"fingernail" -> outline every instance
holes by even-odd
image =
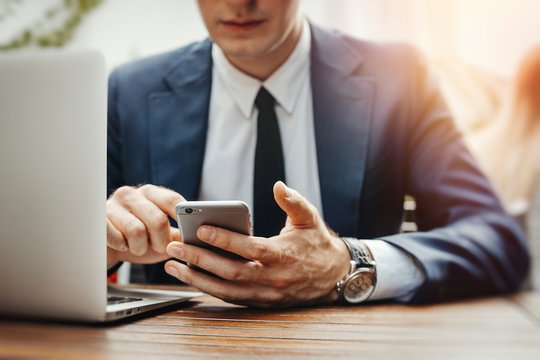
[[[199,229],[199,238],[204,241],[211,241],[214,239],[215,235],[215,230],[211,228],[205,227],[203,227]]]
[[[176,277],[178,277],[178,273],[177,269],[173,266],[169,266],[167,267],[166,268],[166,272],[170,275]]]
[[[285,183],[283,183],[285,190],[287,198],[288,197],[292,196],[293,194],[292,189],[288,187]]]
[[[175,246],[176,247],[171,247],[168,252],[169,254],[176,258],[183,258],[184,252],[182,248],[181,247]]]

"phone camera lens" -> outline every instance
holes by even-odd
[[[193,210],[192,208],[186,208],[185,211],[185,213],[190,214],[194,211]]]

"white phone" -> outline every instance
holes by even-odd
[[[239,256],[210,245],[198,239],[197,234],[198,228],[203,225],[210,225],[225,229],[246,235],[252,235],[252,229],[249,208],[245,202],[241,201],[185,201],[177,204],[175,208],[179,229],[184,243],[198,246],[210,249],[220,254],[235,258],[239,258]]]

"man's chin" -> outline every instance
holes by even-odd
[[[218,44],[225,55],[229,58],[236,58],[245,60],[251,58],[256,59],[261,57],[268,53],[265,47],[261,46],[261,42],[256,40],[251,39],[243,41],[239,41],[237,38],[233,41],[227,42],[223,42],[220,44]]]

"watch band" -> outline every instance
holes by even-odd
[[[351,255],[352,260],[356,261],[356,268],[366,267],[371,268],[375,268],[375,262],[369,250],[362,240],[357,239],[353,238],[344,237],[340,239],[346,244],[346,245]]]

